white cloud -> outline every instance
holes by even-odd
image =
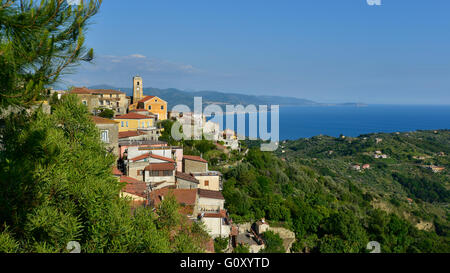
[[[152,81],[157,81],[169,83],[175,81],[179,81],[180,79],[195,78],[206,76],[206,72],[197,68],[190,64],[186,64],[165,60],[150,58],[141,54],[134,54],[125,56],[105,55],[101,55],[94,58],[93,62],[84,64],[79,67],[75,68],[74,74],[66,75],[63,80],[71,85],[87,85],[108,84],[120,87],[130,85],[131,77],[135,75],[139,75],[147,79],[152,79]]]
[[[90,64],[84,65],[85,68],[92,71],[106,71],[110,72],[114,70],[121,71],[127,70],[131,72],[135,71],[138,73],[152,73],[175,74],[180,75],[196,73],[201,73],[202,71],[189,64],[182,64],[165,60],[156,59],[152,59],[140,54],[132,54],[134,55],[120,56],[114,56],[110,55],[98,56],[94,61],[94,65]]]
[[[139,54],[132,54],[134,55],[130,55],[130,57],[137,58],[146,58],[146,56]]]

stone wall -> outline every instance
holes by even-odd
[[[96,124],[96,125],[100,132],[104,130],[108,131],[109,142],[105,143],[108,150],[116,156],[118,157],[119,156],[118,143],[118,136],[119,130],[117,124]]]
[[[192,160],[184,159],[183,162],[184,162],[183,167],[183,172],[188,173],[204,173],[208,171],[208,164],[203,162]]]

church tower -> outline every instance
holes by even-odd
[[[137,76],[133,77],[133,104],[137,103],[140,100],[144,97],[143,94],[143,82],[141,77]]]

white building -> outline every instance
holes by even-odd
[[[210,236],[214,238],[219,237],[229,237],[231,230],[231,226],[225,211],[224,206],[225,200],[221,192],[199,189],[198,192],[198,200],[197,207],[199,214],[199,218],[205,225],[208,232]]]

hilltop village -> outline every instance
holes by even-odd
[[[141,206],[157,209],[160,203],[169,195],[173,195],[181,207],[180,212],[190,220],[202,222],[211,238],[226,238],[227,245],[231,246],[233,241],[235,246],[237,241],[247,244],[252,252],[257,252],[265,245],[255,232],[258,228],[243,229],[240,233],[238,225],[234,225],[225,208],[225,199],[222,194],[223,182],[223,175],[218,171],[210,170],[208,161],[200,155],[190,155],[185,153],[184,147],[171,145],[166,141],[160,140],[165,128],[161,125],[167,120],[181,122],[184,135],[192,135],[194,140],[202,140],[202,136],[207,134],[212,137],[215,148],[226,153],[240,151],[239,141],[234,131],[227,129],[221,132],[219,124],[207,121],[203,114],[170,112],[168,103],[162,98],[155,96],[144,94],[143,81],[142,77],[136,76],[133,80],[133,96],[128,96],[123,92],[117,90],[91,89],[84,87],[74,87],[67,91],[50,90],[50,98],[59,99],[66,94],[75,94],[92,115],[92,119],[100,132],[100,137],[109,152],[115,155],[117,159],[117,165],[113,167],[112,172],[116,179],[124,184],[121,194],[122,198],[128,198],[134,208]],[[194,130],[200,130],[199,134],[194,134]],[[241,240],[237,240],[239,233]]]

